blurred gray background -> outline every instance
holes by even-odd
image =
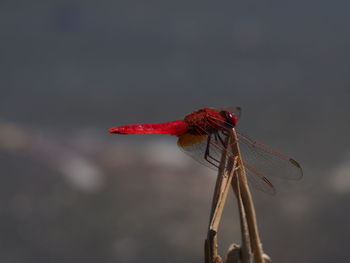
[[[247,134],[292,156],[304,167],[304,179],[295,182],[273,180],[278,192],[274,197],[254,190],[259,225],[265,250],[275,262],[344,262],[349,259],[350,215],[349,209],[350,193],[349,102],[350,88],[350,21],[348,1],[251,1],[247,2],[182,0],[174,1],[2,1],[0,5],[0,73],[0,263],[31,262],[35,263],[112,262],[126,263],[141,262],[203,262],[203,249],[216,173],[196,163],[177,148],[176,138],[169,136],[120,136],[107,134],[106,129],[122,124],[143,122],[148,123],[176,120],[196,109],[206,106],[220,107],[238,105],[244,108],[240,126]],[[220,249],[223,256],[230,243],[240,241],[238,214],[231,192],[220,228]]]

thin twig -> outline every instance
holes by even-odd
[[[256,219],[256,215],[252,198],[249,188],[247,180],[247,176],[245,172],[237,138],[237,134],[233,128],[231,134],[235,142],[232,146],[232,150],[238,158],[238,164],[239,168],[236,172],[238,179],[242,202],[243,204],[249,231],[250,242],[254,257],[256,263],[263,263],[265,262],[264,258],[264,254],[258,231]]]
[[[240,259],[242,263],[248,263],[252,262],[252,256],[250,240],[248,225],[245,211],[241,195],[239,178],[236,170],[234,180],[231,182],[233,190],[237,199],[238,206],[239,210],[240,223],[241,227],[241,242],[242,242],[240,250]]]
[[[240,245],[235,244],[231,244],[229,248],[227,253],[227,257],[225,263],[239,263],[241,262],[240,257],[241,259],[241,249]]]
[[[239,210],[242,239],[242,246],[234,244],[230,246],[225,263],[252,263],[252,253],[256,263],[260,263],[271,262],[266,254],[264,254],[258,231],[254,206],[241,156],[236,133],[233,128],[229,136],[227,137],[225,143],[227,146],[223,151],[214,192],[207,237],[205,244],[205,263],[221,263],[222,260],[218,253],[217,233],[227,195],[229,187],[231,185],[237,198]],[[227,158],[227,151],[231,152],[235,158]]]
[[[205,263],[222,262],[221,258],[218,254],[217,233],[223,210],[232,179],[234,170],[237,164],[237,160],[232,161],[231,159],[227,160],[226,153],[227,149],[224,149],[222,155],[219,169],[216,183],[214,191],[210,220],[208,231],[207,238],[205,242]],[[229,136],[226,140],[225,144],[229,146],[230,138]]]

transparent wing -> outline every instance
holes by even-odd
[[[190,138],[197,135],[186,134],[178,138],[178,144],[179,148],[184,152],[200,163],[206,166],[215,170],[219,169],[221,158],[225,148],[226,148],[222,142],[216,139],[214,135],[210,134],[203,136],[197,136],[199,138]],[[232,154],[225,151],[228,157],[231,158]],[[224,142],[226,139],[224,135],[220,135]],[[208,154],[205,153],[208,151]],[[228,162],[225,164],[228,165]]]
[[[189,137],[180,137],[178,142],[178,146],[187,154],[197,161],[204,165],[213,169],[217,170],[220,165],[220,162],[223,151],[226,155],[226,161],[225,165],[226,167],[230,164],[229,159],[233,159],[235,156],[231,151],[231,147],[226,148],[224,143],[227,139],[227,133],[219,131],[215,134],[210,134],[203,136],[187,135],[183,135]],[[275,194],[275,189],[269,180],[263,175],[252,169],[248,169],[247,165],[245,164],[248,179],[251,185],[257,189],[270,194]],[[207,150],[210,153],[206,154]],[[196,142],[194,143],[188,143],[190,142]]]
[[[248,171],[252,174],[254,174],[259,177],[264,181],[268,181],[267,177],[269,176],[287,179],[296,180],[301,179],[303,175],[302,169],[300,165],[297,161],[286,155],[281,153],[274,149],[239,133],[237,133],[240,148],[243,162]],[[215,122],[222,123],[222,129],[229,129],[230,124],[218,119],[215,119]]]
[[[249,182],[257,189],[270,194],[275,194],[276,191],[268,177],[273,176],[286,179],[300,179],[303,175],[301,167],[298,162],[288,156],[277,151],[272,148],[238,133],[238,142],[240,147],[242,158],[247,174]],[[235,128],[228,123],[219,119],[212,118],[210,122],[215,122],[215,126],[220,126],[222,130],[218,129],[215,133],[204,130],[202,126],[197,126],[196,129],[201,131],[205,136],[199,136],[193,140],[196,143],[190,143],[188,144],[178,143],[181,149],[196,160],[203,164],[212,168],[217,169],[220,165],[221,155],[226,147],[224,143],[231,128]],[[231,151],[226,151],[227,159],[235,157]],[[210,127],[210,124],[208,120],[207,126]],[[207,151],[209,151],[210,159],[208,156]]]
[[[251,185],[256,189],[269,194],[271,195],[275,195],[276,194],[276,190],[275,188],[269,180],[265,177],[258,176],[247,169],[245,169],[246,171],[248,181],[250,185]]]
[[[277,151],[272,148],[261,143],[251,139],[238,133],[238,140],[241,152],[243,162],[245,166],[251,173],[260,175],[261,176],[270,176],[282,178],[286,179],[297,180],[302,178],[303,174],[302,169],[298,162],[288,156]]]
[[[181,142],[181,136],[178,140],[178,145],[180,149],[198,162],[206,166],[215,170],[217,169],[217,165],[214,165],[206,161],[204,157],[207,145],[208,136],[202,136],[202,139],[199,140],[195,143],[186,145]],[[217,158],[221,158],[219,154],[216,150],[213,154],[215,154]]]

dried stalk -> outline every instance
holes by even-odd
[[[240,247],[240,261],[243,263],[248,263],[252,262],[252,254],[250,240],[249,232],[246,214],[243,203],[241,195],[240,186],[240,181],[236,170],[235,176],[235,180],[232,180],[232,187],[234,192],[237,199],[241,229],[241,237],[242,243]],[[227,257],[227,263],[231,263],[228,261],[229,257]],[[230,253],[230,249],[229,252],[227,253]],[[238,260],[237,263],[239,262]]]
[[[220,164],[219,170],[215,187],[214,192],[209,224],[207,238],[205,242],[205,262],[208,263],[216,262],[214,263],[222,262],[222,260],[218,253],[217,233],[222,214],[228,191],[230,187],[233,175],[237,162],[237,160],[232,161],[232,159],[227,160],[226,153],[227,149],[224,149],[221,159]],[[225,142],[228,146],[231,138],[232,137],[228,137]],[[228,163],[227,168],[226,163]]]
[[[247,180],[247,176],[245,172],[243,162],[241,158],[241,155],[238,143],[237,135],[234,128],[231,133],[232,138],[235,143],[232,146],[232,150],[235,155],[238,156],[238,165],[239,169],[235,172],[238,179],[237,181],[239,184],[240,195],[243,205],[247,222],[249,232],[251,249],[252,249],[254,257],[256,263],[265,263],[264,257],[264,253],[262,247],[262,245],[258,231],[256,219],[256,215],[254,206],[252,196],[250,192]]]
[[[231,244],[228,250],[227,257],[225,263],[240,263],[241,261],[241,246],[236,244]]]
[[[241,157],[239,146],[237,142],[237,134],[233,128],[229,137],[226,139],[225,144],[227,148],[223,150],[218,174],[214,192],[207,237],[205,244],[205,263],[221,263],[222,260],[218,253],[217,233],[229,187],[231,185],[237,198],[239,210],[241,228],[242,242],[241,246],[234,244],[230,246],[227,256],[226,263],[252,263],[252,253],[256,263],[261,263],[270,262],[269,257],[263,253],[262,245],[259,237],[255,211],[251,194],[248,185],[246,175]],[[231,151],[236,158],[227,159],[227,151]],[[231,146],[230,150],[227,146]],[[235,180],[232,179],[234,176]]]

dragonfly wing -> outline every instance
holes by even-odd
[[[260,177],[270,176],[287,179],[296,180],[302,178],[303,174],[302,169],[298,162],[288,156],[278,152],[272,148],[261,143],[253,140],[241,134],[238,134],[238,139],[242,157],[244,163],[247,169],[252,173],[256,174]]]
[[[220,165],[221,156],[225,148],[220,140],[212,135],[201,136],[201,137],[193,135],[185,134],[187,135],[180,136],[178,141],[178,145],[183,152],[184,152],[200,163],[210,168],[217,170]],[[256,189],[272,195],[276,192],[273,186],[267,178],[254,171],[252,168],[248,170],[249,165],[245,164],[246,172],[249,183]],[[228,160],[235,157],[231,150],[232,149],[227,149],[226,153],[228,158],[225,165],[226,169],[230,163]],[[209,150],[210,158],[205,159],[205,153],[207,148],[208,140],[208,136],[212,136],[209,143]],[[219,133],[223,141],[227,139],[223,133]]]
[[[275,189],[272,184],[268,179],[267,176],[272,175],[280,168],[284,168],[284,163],[287,163],[285,171],[292,170],[287,178],[295,179],[300,177],[301,170],[300,166],[296,161],[277,152],[266,146],[251,140],[238,133],[238,138],[241,149],[242,158],[247,174],[249,182],[257,189],[270,194],[275,194]],[[220,120],[214,119],[218,123],[222,123],[222,132],[220,129],[215,133],[209,133],[199,126],[197,128],[204,134],[203,136],[187,134],[179,137],[178,144],[183,151],[199,162],[211,168],[216,169],[220,166],[221,157],[223,152],[225,152],[228,160],[235,157],[231,150],[231,147],[225,151],[226,147],[225,145],[230,129],[226,123]],[[209,147],[209,157],[206,153]],[[227,161],[225,165],[227,167],[230,162]],[[273,170],[274,166],[277,170]]]
[[[183,135],[179,136],[178,145],[182,150],[201,163],[212,168],[217,169],[220,167],[221,160],[222,158],[222,154],[225,153],[226,157],[226,161],[224,167],[227,168],[232,165],[232,162],[235,156],[233,155],[231,147],[226,146],[229,140],[230,129],[225,128],[225,130],[218,130],[215,132],[210,132],[201,127],[202,126],[197,125],[197,129],[200,133],[205,135],[195,135],[187,133]],[[210,122],[208,122],[208,126],[210,126]]]
[[[256,189],[271,195],[275,195],[276,194],[276,190],[274,186],[265,178],[262,178],[257,176],[253,173],[252,173],[248,170],[246,170],[247,177],[249,184],[253,186]]]
[[[177,143],[180,149],[194,159],[200,163],[206,166],[215,170],[217,170],[218,165],[219,167],[219,162],[214,162],[214,160],[211,164],[210,162],[206,161],[205,156],[208,140],[208,135],[201,136],[197,136],[189,134],[185,134],[181,136],[179,136],[178,143]],[[220,160],[221,156],[218,151],[213,150],[213,154],[215,159]]]

